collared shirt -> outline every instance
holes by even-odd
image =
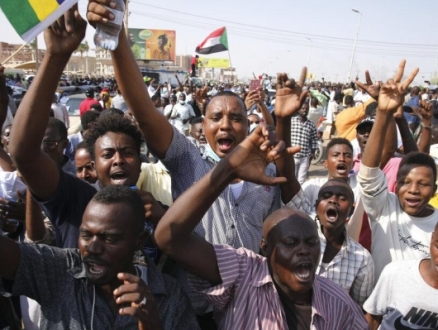
[[[295,154],[294,157],[300,158],[309,156],[309,155],[314,153],[318,146],[317,130],[314,123],[308,119],[303,123],[298,115],[291,119],[291,146],[301,146],[301,151]]]
[[[263,222],[268,215],[281,207],[281,198],[279,186],[264,186],[244,181],[241,194],[237,200],[228,185],[204,215],[201,221],[196,227],[194,232],[213,244],[227,244],[235,248],[244,247],[258,253],[262,235]],[[215,164],[206,158],[201,157],[198,148],[174,128],[172,141],[162,162],[170,172],[172,181],[172,194],[174,200],[212,169]],[[188,286],[185,272],[180,266],[174,272],[188,294],[197,314],[203,314],[208,308],[208,303],[203,296],[196,293]],[[276,166],[270,163],[264,172],[269,176],[276,177]]]
[[[65,124],[68,129],[70,125],[69,119],[69,115],[67,109],[64,105],[57,103],[52,103],[51,108],[52,109],[54,113],[54,117],[60,120]]]
[[[53,330],[70,329],[90,329],[93,321],[93,329],[138,329],[138,320],[131,316],[114,315],[99,287],[95,287],[95,300],[93,296],[93,288],[87,281],[81,257],[77,249],[62,249],[41,245],[20,243],[20,263],[13,283],[10,287],[10,281],[4,280],[0,281],[0,292],[15,295],[23,295],[35,300],[41,305],[42,315],[40,328]],[[186,297],[176,281],[160,273],[150,260],[147,264],[147,276],[150,290],[154,295],[158,313],[164,329],[198,329],[197,322]]]
[[[69,158],[73,163],[75,160],[75,154],[76,148],[79,143],[83,141],[83,138],[82,131],[79,131],[79,132],[69,135],[68,138],[69,142],[64,152],[65,155],[69,157]]]
[[[225,188],[206,213],[200,223],[195,229],[196,233],[212,244],[227,244],[236,248],[243,247],[258,252],[262,234],[262,227],[264,219],[270,214],[281,207],[280,190],[279,186],[264,186],[248,182],[244,182],[241,196],[236,201],[229,187]],[[198,149],[184,136],[174,129],[172,141],[162,162],[170,172],[172,180],[172,194],[174,200],[212,169],[215,163],[201,157]],[[275,177],[276,173],[275,165],[269,164],[265,171],[268,176]]]
[[[370,253],[358,243],[344,234],[345,238],[342,246],[340,250],[332,260],[328,264],[324,264],[322,261],[327,244],[326,238],[318,221],[318,232],[320,240],[321,252],[320,262],[315,273],[329,279],[340,286],[361,306],[372,292],[374,285],[374,264]]]
[[[242,248],[235,250],[229,246],[219,245],[214,245],[222,284],[214,287],[209,286],[209,282],[190,276],[190,284],[196,289],[204,293],[215,306],[215,314],[219,329],[243,329],[260,330],[270,329],[274,330],[281,329],[287,329],[287,322],[281,301],[268,268],[268,260],[264,257]],[[369,329],[368,325],[359,306],[338,286],[330,281],[316,275],[313,286],[312,295],[312,323],[310,329],[324,330],[329,329],[336,330]]]

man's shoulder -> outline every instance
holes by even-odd
[[[313,288],[314,292],[314,296],[317,302],[315,303],[325,305],[332,303],[335,299],[338,304],[342,305],[341,310],[345,310],[347,312],[348,307],[356,304],[348,294],[342,287],[335,283],[331,280],[320,276],[315,274],[315,279]]]

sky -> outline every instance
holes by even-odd
[[[369,70],[374,80],[385,80],[393,76],[401,59],[407,59],[406,76],[416,65],[421,69],[414,83],[419,84],[431,78],[438,69],[438,39],[432,23],[436,21],[438,10],[438,1],[426,0],[419,5],[408,0],[337,0],[333,1],[311,0],[304,1],[290,0],[240,0],[203,1],[199,0],[182,1],[170,0],[163,1],[129,0],[129,27],[134,28],[176,30],[176,54],[181,55],[194,55],[196,46],[215,29],[226,26],[228,33],[229,54],[225,52],[214,54],[208,57],[229,57],[240,78],[257,76],[263,73],[274,75],[279,72],[285,72],[297,79],[303,66],[308,66],[308,72],[313,73],[318,81],[323,77],[327,81],[346,81],[353,52],[354,41],[360,20],[360,27],[355,55],[350,76],[354,79],[357,75],[363,81],[365,70]],[[0,10],[0,41],[15,43],[22,42]],[[87,32],[86,39],[93,50],[93,41],[94,29],[89,25]],[[80,13],[85,16],[88,0],[79,0]],[[44,48],[43,37],[39,36],[39,48]],[[358,10],[360,14],[351,10]]]

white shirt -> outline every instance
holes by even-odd
[[[116,108],[121,110],[124,112],[128,111],[128,107],[122,95],[116,95],[113,99],[112,97],[111,106],[112,108]]]
[[[437,222],[438,210],[435,210],[433,214],[427,217],[417,217],[411,216],[404,212],[400,205],[398,198],[394,193],[388,193],[386,177],[380,168],[369,168],[362,163],[358,175],[359,189],[363,205],[369,219],[372,233],[372,241],[371,252],[375,265],[377,279],[386,265],[394,261],[414,259],[430,258],[430,243],[431,235]]]
[[[189,122],[183,123],[183,121],[188,119],[191,117],[195,117],[195,114],[193,109],[191,105],[186,103],[184,104],[176,103],[172,111],[171,117],[176,117],[173,124],[180,132],[184,134],[185,131],[189,129],[190,124]]]

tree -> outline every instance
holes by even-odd
[[[86,41],[82,43],[81,43],[76,50],[75,53],[80,53],[82,66],[82,71],[84,71],[83,62],[83,54],[85,53],[87,54],[89,50],[89,46],[87,41]]]

